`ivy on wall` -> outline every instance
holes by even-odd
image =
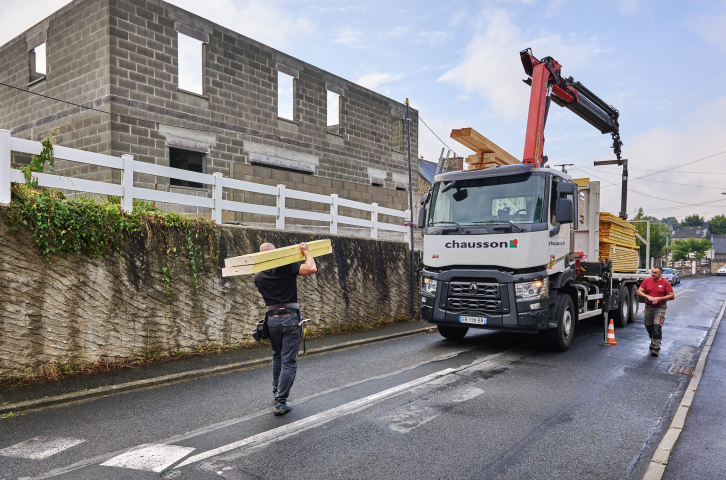
[[[146,237],[147,241],[155,240],[163,242],[161,246],[167,253],[168,264],[162,268],[165,292],[170,299],[174,294],[173,282],[180,255],[186,253],[192,277],[191,282],[199,299],[199,277],[207,265],[216,265],[219,237],[216,223],[202,219],[189,218],[177,212],[165,211],[155,208],[151,202],[135,201],[132,212],[122,211],[119,197],[92,198],[82,195],[69,198],[60,191],[38,186],[38,179],[32,174],[43,172],[47,163],[52,171],[54,162],[52,137],[57,133],[53,131],[49,137],[42,142],[44,150],[38,155],[34,155],[30,165],[22,168],[27,183],[13,185],[11,203],[6,210],[7,217],[15,232],[23,225],[32,231],[34,246],[38,248],[42,256],[50,263],[53,255],[65,256],[69,253],[84,254],[91,258],[96,258],[116,252],[120,255],[123,242],[128,239]]]

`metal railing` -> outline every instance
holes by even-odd
[[[209,208],[212,212],[212,219],[220,225],[223,211],[250,213],[276,217],[276,228],[284,230],[287,218],[310,220],[329,223],[330,234],[338,234],[339,224],[370,228],[370,238],[378,238],[378,230],[404,233],[404,241],[411,244],[409,229],[404,224],[405,219],[410,218],[410,210],[401,211],[380,206],[376,203],[369,204],[341,198],[336,194],[324,195],[288,189],[283,185],[272,186],[228,178],[219,173],[207,174],[188,171],[134,160],[132,155],[117,157],[54,145],[54,158],[121,170],[121,184],[117,184],[42,173],[33,173],[40,186],[59,189],[120,197],[122,209],[129,212],[133,209],[133,199]],[[43,149],[40,142],[12,137],[9,131],[0,129],[0,205],[8,205],[11,199],[11,183],[25,183],[23,172],[11,168],[11,151],[36,155]],[[133,186],[133,173],[138,173],[189,181],[213,186],[211,198],[156,190]],[[276,196],[276,206],[252,204],[223,199],[223,191],[225,189]],[[329,213],[288,208],[285,203],[288,198],[331,205]],[[337,213],[340,207],[370,212],[370,219],[350,217]],[[379,215],[383,215],[401,218],[403,222],[399,225],[379,221]]]

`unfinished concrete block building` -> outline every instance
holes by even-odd
[[[207,173],[222,172],[223,176],[321,194],[337,193],[340,197],[402,210],[408,209],[405,105],[160,0],[75,0],[0,48],[0,82],[72,103],[66,103],[0,85],[0,128],[10,130],[14,136],[39,140],[58,128],[57,144],[112,155],[132,154],[135,160]],[[210,197],[210,186],[135,173],[135,186]],[[100,167],[60,162],[55,173],[118,183],[121,173]],[[267,225],[274,224],[274,219],[250,213],[225,213],[222,220]],[[263,205],[273,200],[256,194],[225,190],[224,198]],[[413,111],[411,125],[412,171],[417,172],[418,118]],[[325,211],[326,206],[288,199],[287,207]],[[282,81],[291,82],[289,103],[280,96]],[[209,213],[195,207],[184,207],[186,213]],[[314,225],[314,221],[297,220],[297,226]],[[28,160],[16,154],[13,161],[18,164]],[[417,175],[413,176],[413,191],[417,191]],[[331,109],[330,97],[338,102]]]

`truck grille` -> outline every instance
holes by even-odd
[[[468,282],[450,282],[449,296],[454,297],[461,296],[477,298],[493,298],[495,299],[499,298],[499,284],[490,284],[470,281]],[[472,294],[471,284],[476,284],[476,289]]]
[[[462,312],[464,311],[471,312],[496,313],[501,312],[501,308],[500,301],[469,298],[450,298],[448,301],[447,310],[453,312]]]

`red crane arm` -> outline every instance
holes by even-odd
[[[541,167],[546,163],[547,157],[543,155],[545,125],[551,100],[561,107],[566,107],[598,129],[604,134],[609,132],[613,137],[613,147],[618,160],[620,159],[620,148],[622,144],[619,137],[618,112],[615,108],[607,104],[578,82],[561,76],[562,66],[550,56],[539,60],[532,55],[531,48],[520,52],[521,61],[529,78],[524,81],[531,86],[531,92],[523,158],[523,163]]]

